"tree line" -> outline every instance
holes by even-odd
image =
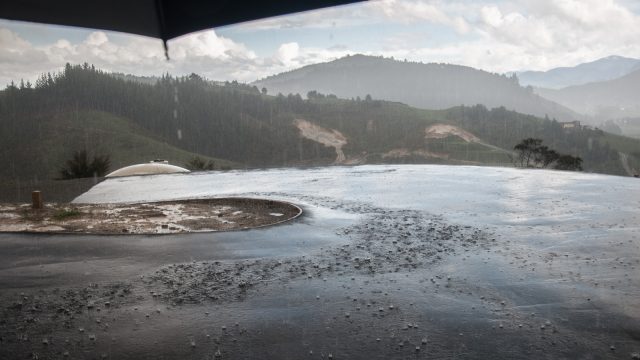
[[[0,135],[2,146],[18,148],[24,140],[40,132],[43,119],[65,118],[83,110],[102,111],[128,119],[163,142],[194,153],[234,161],[251,167],[316,164],[330,164],[335,158],[335,150],[301,137],[292,123],[295,118],[304,118],[321,126],[341,131],[349,140],[343,149],[347,154],[376,153],[398,148],[425,148],[424,127],[437,122],[447,122],[461,127],[491,144],[506,149],[513,149],[519,139],[530,138],[540,139],[557,151],[582,158],[585,170],[616,174],[622,172],[617,151],[601,140],[602,131],[582,129],[570,132],[564,131],[560,123],[552,119],[543,119],[521,114],[501,108],[489,109],[483,106],[461,106],[441,111],[420,110],[398,103],[367,98],[347,100],[315,92],[307,93],[307,100],[298,94],[268,94],[268,90],[236,82],[214,83],[195,74],[177,77],[164,74],[155,80],[135,81],[131,77],[115,76],[86,63],[81,65],[67,64],[61,72],[44,74],[33,84],[23,82],[12,84],[0,92]],[[209,165],[195,162],[191,166],[201,168]]]
[[[514,147],[516,155],[512,160],[515,166],[526,168],[547,168],[552,164],[554,169],[563,170],[582,171],[582,159],[579,157],[565,154],[561,154],[545,145],[542,145],[542,139],[528,138],[523,140]]]

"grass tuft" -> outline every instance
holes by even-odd
[[[53,218],[57,220],[64,220],[71,217],[75,217],[81,215],[81,213],[78,209],[74,208],[72,209],[68,209],[64,208],[66,209],[61,209],[56,211],[53,215]]]

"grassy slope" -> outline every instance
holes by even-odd
[[[627,159],[628,163],[632,170],[636,171],[640,170],[640,139],[624,136],[607,133],[606,132],[602,139],[602,141],[607,143],[614,149],[620,152],[627,154]]]
[[[41,121],[38,132],[19,139],[6,139],[0,165],[9,170],[4,174],[15,174],[22,178],[29,178],[29,174],[36,174],[40,178],[56,178],[61,167],[74,151],[86,148],[92,154],[108,154],[111,158],[111,170],[132,164],[146,162],[157,158],[166,159],[171,164],[182,166],[197,154],[192,153],[167,144],[152,137],[145,131],[128,120],[108,113],[93,111],[81,111],[73,114],[58,114]],[[216,166],[237,166],[238,164],[223,160],[199,155],[203,159],[215,161]]]
[[[322,126],[338,130],[348,137],[349,143],[343,148],[346,154],[356,157],[365,150],[369,155],[368,160],[374,162],[382,161],[381,155],[393,149],[406,148],[413,150],[426,150],[431,152],[445,154],[449,156],[447,160],[435,158],[427,159],[421,156],[414,156],[404,159],[386,160],[394,162],[415,162],[419,163],[432,162],[436,163],[510,165],[509,151],[479,143],[470,143],[454,135],[443,139],[424,139],[424,128],[439,123],[456,125],[445,119],[444,112],[440,110],[429,110],[414,108],[400,103],[382,102],[380,107],[371,106],[353,107],[347,101],[339,99],[314,99],[315,103],[326,106],[321,113],[299,115]],[[370,121],[372,126],[365,129]]]
[[[618,124],[621,128],[623,133],[626,136],[634,138],[640,139],[640,124],[634,124],[624,125]]]
[[[605,132],[605,134],[601,140],[602,141],[609,144],[610,146],[618,151],[623,152],[629,154],[633,154],[635,153],[640,155],[640,139],[633,138],[625,136],[617,135]]]

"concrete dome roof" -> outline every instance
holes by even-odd
[[[190,171],[184,168],[160,162],[152,162],[150,163],[138,164],[125,167],[119,169],[112,172],[105,176],[106,178],[113,177],[131,176],[140,175],[165,174],[174,173],[189,173]]]

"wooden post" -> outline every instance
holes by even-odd
[[[32,208],[35,209],[41,209],[43,208],[43,204],[42,195],[40,191],[33,191],[32,194]]]

